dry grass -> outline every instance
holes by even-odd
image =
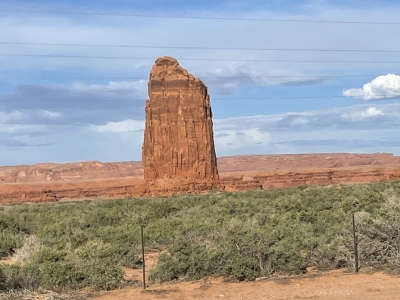
[[[36,291],[21,290],[19,291],[10,291],[6,293],[0,293],[0,300],[82,300],[87,299],[87,295],[80,293],[76,292],[66,293],[60,293],[40,289]]]
[[[16,253],[13,255],[12,260],[17,263],[24,263],[28,261],[32,254],[39,250],[42,246],[42,242],[39,239],[39,238],[33,235],[29,235],[25,240],[23,246],[19,249],[17,249]]]

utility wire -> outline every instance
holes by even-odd
[[[372,74],[374,75],[362,74],[357,75],[355,74],[351,74],[349,75],[291,75],[269,76],[207,76],[197,75],[195,76],[201,79],[273,79],[302,78],[306,79],[311,78],[324,78],[328,79],[333,78],[359,77],[376,77],[380,75]],[[0,77],[0,80],[55,80],[148,80],[150,77],[44,77],[40,76],[34,77]]]
[[[303,63],[371,63],[375,64],[384,63],[391,63],[395,64],[400,63],[400,61],[386,61],[364,60],[296,60],[274,59],[238,59],[216,58],[177,58],[178,60],[187,61],[232,61],[255,62],[280,62]],[[140,57],[118,56],[96,56],[74,55],[64,55],[42,54],[20,54],[0,53],[0,56],[9,57],[37,57],[60,58],[80,58],[85,59],[89,58],[94,59],[108,59],[131,60],[154,60],[154,57]]]
[[[211,97],[211,101],[221,101],[242,100],[276,100],[309,99],[326,99],[349,98],[355,98],[341,95],[333,95],[331,96],[291,96],[283,97],[285,96],[275,97],[233,97],[217,98]],[[145,101],[145,98],[141,99],[118,99],[114,98],[106,99],[87,99],[83,101],[93,101],[97,102],[100,101],[123,102],[138,102]],[[23,101],[15,100],[0,100],[0,104],[5,102],[22,103],[40,103],[40,101],[33,101],[21,100]],[[382,96],[377,95],[376,97],[387,97],[387,95],[380,95]],[[77,102],[83,102],[80,98]],[[69,99],[68,102],[75,102]]]
[[[301,48],[256,48],[234,47],[215,47],[193,46],[171,46],[149,45],[138,45],[116,44],[88,44],[66,43],[50,43],[28,42],[10,42],[0,41],[0,45],[25,45],[42,46],[83,47],[98,47],[121,48],[133,48],[156,49],[172,49],[215,50],[229,50],[252,51],[280,51],[303,52],[356,52],[379,53],[400,53],[400,50],[390,50],[368,49],[323,49]]]
[[[0,12],[15,13],[23,13],[46,14],[74,15],[95,16],[125,17],[149,18],[168,19],[178,19],[201,20],[210,20],[233,21],[246,21],[269,22],[301,23],[319,23],[340,24],[344,24],[387,25],[400,25],[400,22],[371,21],[367,21],[331,20],[322,20],[300,19],[284,19],[262,18],[244,18],[222,17],[191,16],[182,16],[160,15],[133,14],[115,13],[84,12],[62,11],[31,10],[2,9],[0,9]]]

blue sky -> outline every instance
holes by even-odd
[[[30,164],[47,161],[61,162],[86,160],[119,161],[140,160],[144,123],[144,102],[147,98],[147,81],[150,69],[156,58],[165,55],[176,57],[182,66],[207,84],[211,96],[217,155],[337,152],[389,152],[400,155],[400,135],[396,132],[400,124],[400,42],[397,38],[400,24],[369,24],[289,22],[283,20],[318,20],[398,23],[400,8],[398,1],[201,1],[155,0],[73,1],[5,1],[0,4],[0,165]],[[275,21],[201,19],[197,17],[281,20]],[[122,15],[172,16],[188,18],[153,18]],[[128,45],[136,47],[91,47],[86,45]],[[359,51],[299,51],[299,49],[330,50],[363,50]],[[389,50],[395,52],[369,52],[364,50]],[[184,47],[200,47],[212,49],[188,49]],[[260,48],[265,50],[247,50],[243,48]],[[73,14],[74,12],[95,14]],[[120,59],[104,57],[125,57]]]

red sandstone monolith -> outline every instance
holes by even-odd
[[[199,79],[193,76],[180,66],[177,60],[171,57],[163,57],[157,59],[150,73],[148,88],[149,100],[146,101],[146,122],[142,155],[144,170],[144,177],[146,181],[153,181],[165,177],[179,177],[197,180],[215,180],[219,179],[217,167],[217,162],[214,144],[212,115],[209,96],[205,84]]]

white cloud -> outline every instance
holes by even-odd
[[[299,117],[300,118],[295,118],[294,120],[289,123],[292,125],[303,125],[311,122],[309,120],[305,118]]]
[[[23,134],[32,133],[44,132],[48,130],[46,126],[42,125],[35,125],[29,124],[25,125],[5,124],[0,124],[0,133],[2,134],[6,134],[12,136],[16,134],[23,135]]]
[[[24,114],[24,120],[20,121],[41,124],[60,124],[65,125],[78,123],[92,125],[104,124],[108,121],[118,121],[126,119],[138,119],[142,118],[144,111],[144,104],[147,97],[147,91],[146,82],[142,81],[135,81],[131,82],[111,82],[104,84],[88,84],[81,82],[64,85],[35,85],[33,84],[16,86],[13,92],[4,95],[0,95],[0,103],[7,113],[0,113],[0,120],[5,119],[12,121]],[[9,112],[14,110],[14,114]]]
[[[218,156],[246,154],[304,153],[327,152],[393,152],[399,155],[400,141],[397,129],[400,125],[400,103],[372,106],[361,105],[350,107],[340,107],[310,111],[220,119],[214,120],[214,131],[216,150]],[[129,119],[115,122],[109,122],[104,125],[96,126],[67,128],[60,134],[58,125],[56,131],[47,125],[34,125],[0,124],[0,140],[10,141],[3,144],[3,149],[12,147],[12,152],[3,151],[0,157],[0,164],[21,163],[30,163],[48,160],[61,161],[94,159],[108,161],[140,160],[140,151],[143,137],[144,121]],[[33,144],[50,145],[40,149],[24,146]],[[79,151],[72,151],[72,145],[79,145]]]
[[[22,113],[18,111],[14,111],[10,113],[1,112],[0,110],[0,122],[4,123],[7,122],[17,120],[21,120],[23,116],[23,114]]]
[[[53,119],[54,118],[58,118],[62,115],[58,112],[51,111],[45,110],[43,112],[43,116]]]
[[[227,65],[214,69],[216,70],[205,72],[197,72],[195,75],[204,81],[209,86],[211,93],[224,94],[232,94],[241,88],[247,86],[282,86],[309,85],[319,84],[328,80],[329,78],[317,76],[311,76],[304,74],[291,75],[282,73],[272,73],[265,70],[265,68],[260,68],[259,64],[239,62],[234,62]]]
[[[214,129],[217,155],[227,155],[257,153],[301,153],[334,152],[393,152],[400,154],[397,149],[400,145],[400,140],[396,129],[400,124],[400,104],[391,104],[372,106],[360,105],[348,107],[344,107],[278,114],[252,116],[214,120]]]
[[[260,128],[251,128],[253,129],[237,130],[225,130],[215,131],[215,142],[217,155],[220,156],[236,154],[241,153],[250,153],[253,151],[257,152],[261,149],[266,149],[271,140],[271,136],[269,133],[259,129]]]
[[[400,98],[400,76],[395,74],[389,74],[385,75],[379,76],[370,82],[366,84],[364,84],[363,88],[356,88],[345,90],[343,93],[344,96],[351,97],[368,101],[369,100],[391,99],[396,98]]]
[[[344,113],[340,116],[344,119],[350,121],[361,121],[366,119],[385,115],[381,110],[375,107],[369,107],[364,111],[352,112],[348,113]]]
[[[126,82],[128,81],[117,82],[111,81],[107,84],[103,85],[97,84],[87,84],[84,82],[79,82],[73,83],[69,86],[72,90],[85,92],[90,91],[100,92],[109,91],[123,91],[123,90],[139,92],[144,93],[147,91],[147,80],[138,80],[140,81]]]
[[[145,121],[140,121],[129,119],[126,120],[118,122],[109,122],[105,125],[95,126],[91,126],[91,129],[99,133],[119,133],[134,132],[144,130],[145,125]]]

